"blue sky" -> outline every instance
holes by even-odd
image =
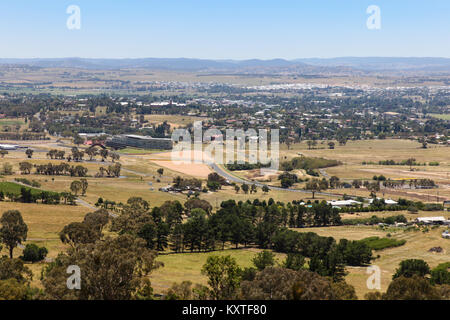
[[[113,58],[166,57],[208,58],[213,59],[285,58],[289,59],[313,57],[363,56],[421,56],[450,57],[450,1],[446,0],[299,0],[295,1],[281,0],[222,0],[69,0],[2,0],[0,4],[0,58],[62,57]],[[381,10],[381,30],[370,30],[365,26],[368,15],[365,11],[369,5],[378,5]],[[81,30],[67,30],[66,23],[68,16],[66,10],[69,5],[78,5],[81,10]]]

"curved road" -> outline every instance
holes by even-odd
[[[312,194],[312,192],[305,190],[299,189],[295,189],[283,188],[269,185],[258,182],[251,181],[240,178],[230,174],[225,170],[215,163],[209,163],[208,165],[217,173],[225,178],[230,181],[237,183],[255,184],[256,186],[261,187],[265,185],[271,190],[276,190],[292,192]],[[315,192],[315,194],[320,195],[331,196],[335,196],[342,197],[344,194],[339,194],[324,192]],[[357,197],[349,196],[351,198],[355,198]]]

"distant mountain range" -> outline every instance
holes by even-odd
[[[223,72],[271,72],[298,72],[302,73],[352,72],[403,71],[411,71],[450,72],[450,58],[382,57],[340,57],[338,58],[310,58],[290,60],[281,59],[263,60],[258,59],[244,60],[215,60],[180,58],[149,58],[127,59],[100,59],[80,58],[10,59],[4,58],[0,60],[0,65],[26,65],[44,68],[60,68],[101,69],[111,69],[140,68],[157,70]]]
[[[316,66],[339,66],[343,67],[345,66],[368,71],[381,70],[416,70],[421,69],[438,70],[441,68],[449,70],[450,66],[450,58],[426,57],[340,57],[338,58],[333,58],[323,59],[317,58],[301,59],[293,60],[295,61]]]

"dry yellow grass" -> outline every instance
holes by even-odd
[[[80,206],[54,205],[32,204],[5,202],[0,202],[0,212],[4,212],[8,210],[20,210],[24,220],[28,227],[28,234],[26,243],[31,242],[46,246],[49,250],[49,257],[53,257],[64,247],[60,242],[58,234],[63,228],[66,225],[72,222],[77,222],[82,221],[86,213],[93,210]],[[16,254],[20,255],[20,250],[16,250]]]
[[[404,229],[396,228],[391,228],[384,230],[377,227],[365,226],[342,226],[340,227],[314,228],[296,229],[297,231],[304,232],[311,231],[323,236],[329,236],[333,237],[337,240],[345,238],[351,240],[359,240],[370,236],[386,237],[389,232],[393,238],[406,240],[406,244],[402,246],[394,248],[390,248],[379,251],[374,251],[374,257],[379,256],[371,263],[381,268],[381,291],[385,292],[400,262],[407,259],[424,259],[432,268],[441,263],[450,261],[450,241],[442,238],[441,234],[445,228],[429,228],[427,233],[420,231],[411,231],[405,232]],[[358,296],[361,300],[369,290],[366,283],[369,276],[366,272],[366,267],[347,267],[348,274],[346,278],[347,282],[355,287]],[[438,253],[433,253],[428,250],[433,247],[442,247],[444,252]]]
[[[27,241],[22,244],[35,243],[38,245],[46,247],[49,251],[48,258],[55,258],[59,252],[63,251],[67,248],[60,240],[58,234],[63,228],[66,225],[73,222],[78,222],[82,221],[86,213],[93,210],[80,206],[52,205],[18,203],[4,202],[0,202],[0,213],[10,210],[20,210],[24,220],[28,227]],[[33,271],[33,278],[32,285],[39,288],[41,285],[39,280],[42,267],[44,267],[46,263],[37,263],[33,264],[25,264]],[[16,248],[14,251],[14,257],[19,257],[22,253],[22,249]],[[3,248],[1,254],[7,254],[7,249]]]
[[[176,128],[181,126],[185,126],[189,124],[191,124],[197,121],[207,121],[208,119],[209,118],[193,116],[177,115],[167,115],[157,114],[153,114],[151,115],[145,115],[145,120],[152,124],[159,124],[165,121],[166,121],[170,124],[172,128]]]
[[[337,159],[342,161],[344,165],[325,169],[329,175],[338,175],[343,181],[358,178],[370,179],[374,174],[384,174],[389,177],[430,175],[440,183],[445,184],[447,180],[446,174],[449,170],[448,148],[442,147],[423,150],[417,142],[397,140],[349,141],[345,147],[336,146],[336,150],[321,149],[317,150],[307,150],[306,144],[294,145],[292,150],[282,150],[287,157],[294,157],[300,151],[308,156],[317,156]],[[161,178],[157,172],[159,165],[151,161],[156,155],[122,155],[120,161],[123,165],[122,178],[88,178],[89,185],[87,195],[81,198],[93,204],[100,198],[122,202],[133,196],[139,196],[150,202],[151,206],[158,206],[168,200],[178,200],[182,203],[187,200],[187,195],[158,192],[159,188],[172,183],[173,178],[178,175],[187,176],[166,167]],[[381,230],[375,227],[343,226],[341,227],[300,229],[301,232],[310,231],[340,239],[344,238],[356,240],[371,236],[385,236],[389,231],[395,238],[408,240],[405,246],[376,252],[381,256],[373,262],[382,269],[382,291],[386,290],[392,275],[401,260],[412,258],[425,259],[432,267],[441,262],[450,261],[450,242],[439,237],[442,230],[432,230],[428,233],[416,232],[405,233],[399,229]],[[50,250],[49,257],[54,257],[65,248],[58,239],[57,233],[68,223],[82,220],[85,214],[91,210],[81,206],[50,206],[38,204],[28,204],[0,202],[0,212],[16,208],[21,211],[29,228],[29,241],[45,246]],[[236,258],[242,267],[249,266],[252,258],[258,250],[254,249],[220,251],[218,252],[159,256],[159,260],[165,263],[165,267],[158,270],[151,277],[156,292],[162,293],[174,282],[189,280],[195,283],[206,284],[206,278],[199,272],[209,254],[230,254]],[[239,201],[258,199],[263,200],[273,199],[285,202],[311,198],[310,194],[273,190],[264,195],[259,187],[257,194],[236,193],[232,187],[224,187],[220,192],[201,194],[201,198],[210,202],[214,207],[218,207],[223,200],[233,199]],[[438,167],[420,167],[420,171],[411,172],[403,167],[362,166],[361,161],[374,161],[390,159],[399,160],[414,157],[421,162],[438,161],[442,164]],[[54,177],[30,175],[25,178],[37,180],[41,183],[43,189],[55,191],[68,191],[72,181],[79,179],[65,176]],[[347,268],[349,272],[346,280],[355,287],[360,298],[367,292],[365,268]],[[418,216],[440,215],[449,216],[447,212],[420,212],[417,216],[404,212],[387,212],[385,213],[363,213],[345,216],[345,218],[367,217],[374,214],[385,216],[402,213],[412,220]],[[7,162],[14,164],[14,169],[18,171],[18,163],[26,159],[23,151],[16,151],[7,155],[0,163]],[[368,191],[360,189],[339,189],[335,192],[368,196]],[[30,265],[35,275],[34,285],[39,285],[38,277],[43,264]],[[89,168],[89,174],[95,174],[101,164],[95,163],[79,163]],[[439,254],[429,253],[428,249],[434,246],[444,247],[444,252]],[[428,196],[437,190],[414,190],[414,192]],[[49,163],[48,159],[31,159],[32,163]],[[449,194],[447,189],[439,189],[441,196]],[[332,197],[316,196],[318,200],[328,200]],[[11,180],[22,175],[4,177],[4,180]],[[386,193],[386,197],[396,198],[398,195]],[[15,256],[21,255],[21,249],[16,249]],[[39,153],[35,156],[45,157],[45,154]]]
[[[382,189],[378,195],[396,199],[400,197],[431,202],[436,201],[436,195],[450,199],[450,147],[438,145],[429,145],[428,149],[423,149],[417,141],[394,139],[380,140],[350,141],[344,146],[337,145],[334,150],[328,149],[326,143],[319,142],[317,149],[309,150],[305,142],[291,146],[289,151],[285,145],[281,145],[281,153],[288,159],[298,156],[298,152],[310,157],[322,157],[341,161],[342,165],[324,169],[329,176],[337,176],[343,181],[350,182],[354,179],[371,180],[374,175],[383,175],[387,178],[413,178],[417,179],[430,178],[440,185],[439,189],[416,190],[404,189],[396,190]],[[396,166],[362,165],[364,161],[377,163],[381,160],[392,160],[399,161],[414,158],[421,163],[435,161],[439,162],[440,166],[414,166],[414,171],[410,171],[408,166]],[[364,189],[339,189],[335,192],[368,197],[369,192]]]
[[[201,274],[201,270],[206,261],[209,256],[216,255],[220,256],[229,255],[236,259],[237,264],[242,268],[248,267],[252,266],[252,258],[262,250],[251,248],[246,249],[230,249],[219,251],[204,253],[190,253],[163,255],[160,255],[156,260],[164,263],[164,267],[158,269],[152,273],[150,277],[155,293],[165,293],[170,286],[175,282],[179,283],[185,280],[188,280],[194,283],[206,285],[207,283],[207,277]],[[280,264],[285,259],[285,255],[277,253],[275,257]]]

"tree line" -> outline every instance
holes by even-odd
[[[144,212],[154,218],[158,217],[141,198],[131,198],[127,203],[128,208],[127,219],[112,218],[105,209],[88,213],[81,222],[75,222],[65,226],[59,235],[62,242],[67,244],[68,248],[57,256],[54,261],[43,266],[41,276],[42,290],[31,286],[32,273],[23,261],[41,261],[47,254],[46,248],[28,244],[20,258],[14,258],[14,249],[27,240],[28,228],[18,210],[5,212],[0,219],[0,242],[8,248],[9,256],[0,257],[0,298],[20,300],[31,299],[60,300],[67,299],[98,300],[144,300],[155,299],[148,274],[164,265],[156,260],[157,251],[150,248],[147,240],[139,236]],[[289,241],[276,240],[278,251],[287,252],[285,260],[279,262],[272,251],[264,250],[253,256],[251,267],[241,268],[231,256],[209,256],[201,271],[207,278],[208,285],[194,285],[189,280],[173,284],[162,298],[171,300],[176,299],[221,300],[225,299],[262,300],[353,300],[357,298],[354,287],[345,282],[345,265],[367,264],[371,259],[371,253],[362,241],[350,241],[343,239],[337,242],[332,237],[321,237],[313,233],[301,233],[281,228],[277,237],[289,239]],[[403,260],[393,275],[393,279],[385,293],[375,292],[368,293],[364,298],[373,300],[430,299],[450,299],[450,280],[449,263],[441,264],[432,270],[424,260]],[[176,225],[179,221],[175,212],[187,209],[174,202],[169,202],[158,208],[167,223]],[[77,265],[83,273],[81,290],[70,290],[67,286],[67,267]],[[107,225],[119,231],[115,237],[103,235]],[[192,218],[200,210],[192,201],[189,206]],[[204,200],[196,199],[198,205],[210,211]],[[234,207],[229,203],[224,205],[222,209]],[[166,216],[166,212],[173,213]]]

